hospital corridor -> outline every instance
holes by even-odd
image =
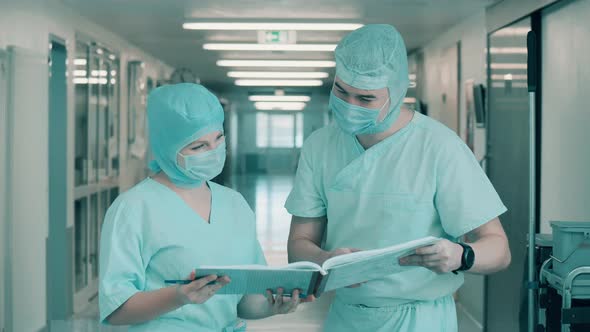
[[[240,331],[327,332],[590,332],[590,106],[590,0],[98,0],[0,0],[0,332]]]

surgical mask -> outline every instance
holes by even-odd
[[[383,109],[389,102],[389,98],[380,109],[371,109],[348,103],[341,99],[331,92],[329,102],[329,106],[332,111],[339,126],[343,131],[351,135],[355,135],[374,134],[382,132],[389,129],[399,114],[399,108],[395,108],[397,112],[389,111],[380,122],[378,119]]]
[[[226,158],[226,143],[222,142],[219,146],[212,150],[206,152],[193,155],[184,155],[179,153],[182,159],[182,163],[179,164],[180,169],[184,171],[185,175],[193,180],[200,182],[208,181],[216,177],[222,172]]]

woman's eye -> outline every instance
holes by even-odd
[[[218,136],[217,139],[218,141],[226,137],[224,136],[226,135],[222,134]]]
[[[196,151],[201,149],[205,146],[203,145],[198,145],[196,146],[191,148],[191,150]]]

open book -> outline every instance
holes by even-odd
[[[398,262],[399,258],[413,253],[416,248],[433,244],[441,238],[427,237],[381,249],[361,251],[334,257],[325,261],[322,266],[311,262],[297,262],[281,267],[272,267],[261,265],[223,266],[202,266],[197,269],[197,278],[213,274],[230,277],[231,282],[219,290],[216,294],[265,294],[268,288],[274,291],[278,288],[283,288],[286,295],[297,289],[301,289],[301,296],[314,295],[318,298],[322,293],[355,284],[380,278],[414,268],[406,266],[402,267]]]

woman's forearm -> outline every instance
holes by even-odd
[[[143,323],[154,319],[166,313],[180,308],[183,304],[179,299],[175,286],[168,287],[153,291],[137,293],[130,298],[107,318],[108,323],[115,325],[127,325]]]
[[[245,295],[239,303],[237,308],[239,317],[245,319],[260,319],[269,317],[273,315],[272,309],[264,295],[256,295]]]

